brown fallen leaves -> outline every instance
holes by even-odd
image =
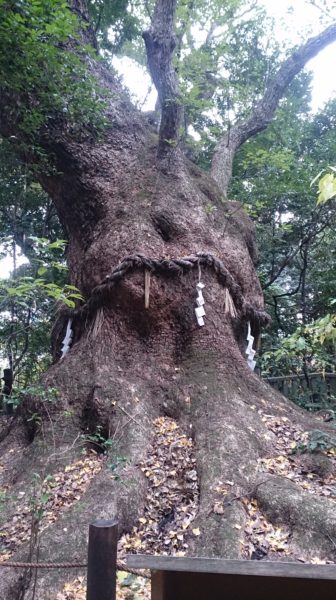
[[[85,577],[77,577],[76,579],[69,582],[64,585],[63,591],[57,594],[55,600],[86,600],[86,592]]]
[[[330,451],[326,453],[331,467],[323,471],[320,454],[320,465],[316,458],[317,468],[308,465],[314,465],[314,461],[304,460],[303,456],[299,454],[299,450],[307,445],[308,433],[293,425],[287,417],[268,415],[259,410],[262,420],[270,431],[275,435],[277,455],[272,457],[259,459],[259,471],[285,477],[291,480],[308,492],[316,495],[329,497],[336,500],[336,485],[335,478],[336,468],[334,452]],[[267,556],[268,560],[273,559],[279,554],[285,556],[291,554],[290,542],[292,533],[288,527],[276,527],[267,520],[260,510],[255,500],[246,498],[242,500],[248,515],[248,519],[243,535],[243,557],[259,560]],[[322,560],[317,557],[313,562],[321,564],[330,561]],[[305,560],[297,556],[298,560]]]
[[[184,555],[188,548],[188,536],[199,536],[202,532],[197,528],[191,529],[198,507],[198,487],[192,441],[182,431],[175,421],[167,417],[160,417],[153,422],[153,438],[147,457],[141,468],[148,480],[147,502],[144,514],[131,532],[123,535],[119,543],[118,559],[123,559],[127,553],[147,552],[153,554],[171,554]],[[150,581],[124,572],[118,572],[117,597],[124,600],[145,600],[150,598]],[[57,595],[57,600],[85,600],[85,589],[84,580],[77,579],[65,585],[62,594]]]
[[[336,500],[336,483],[335,479],[336,467],[335,453],[332,448],[324,453],[310,454],[300,454],[300,448],[307,448],[308,433],[295,426],[284,416],[269,415],[259,410],[262,420],[270,432],[269,439],[275,439],[276,456],[259,458],[259,472],[273,474],[290,479],[309,493]],[[239,524],[235,527],[241,531],[242,556],[248,559],[260,560],[264,558],[271,560],[281,556],[285,557],[293,554],[291,546],[291,531],[289,527],[283,526],[276,526],[269,522],[258,506],[256,499],[250,498],[234,497],[230,488],[234,482],[227,481],[218,483],[214,490],[216,497],[212,509],[215,514],[225,514],[226,508],[236,499],[243,503],[247,516],[246,526],[242,528]],[[316,557],[315,562],[320,564],[330,562]],[[296,557],[297,560],[305,560],[301,557]]]
[[[119,600],[150,600],[150,581],[141,577],[129,574],[123,571],[119,571],[117,575],[117,584],[116,595]],[[56,596],[55,600],[86,600],[86,587],[84,577],[79,577],[65,584],[63,591]]]
[[[123,559],[127,553],[139,553],[182,555],[187,554],[189,537],[202,535],[202,531],[192,525],[198,510],[198,482],[192,441],[172,418],[160,417],[153,422],[153,439],[147,456],[141,468],[148,481],[147,503],[144,513],[133,530],[122,537],[119,544],[119,559]],[[336,498],[335,481],[334,477],[335,471],[324,475],[310,470],[295,450],[307,442],[307,433],[294,426],[287,417],[269,415],[259,411],[264,424],[275,437],[276,455],[259,459],[259,470],[263,473],[270,473],[289,478],[310,493]],[[63,471],[44,481],[40,487],[46,500],[43,506],[42,529],[57,520],[60,513],[79,499],[90,481],[103,465],[102,457],[91,454],[67,467]],[[241,536],[242,554],[246,559],[275,559],[281,556],[285,557],[291,554],[291,531],[287,526],[278,527],[269,522],[253,498],[238,498],[244,505],[247,515],[246,527],[237,526]],[[18,545],[30,538],[31,505],[24,496],[12,520],[3,527],[0,534],[5,553],[1,559],[8,558]],[[117,586],[118,599],[127,600],[137,600],[150,598],[150,584],[148,580],[119,571]],[[213,512],[224,515],[227,505],[235,499],[232,492],[234,481],[218,481]],[[86,594],[84,576],[67,583],[55,600],[84,600]],[[332,451],[327,454],[335,466],[336,456]],[[326,562],[317,558],[313,562]]]
[[[103,463],[102,458],[93,452],[66,466],[64,470],[42,480],[36,479],[31,489],[22,495],[17,504],[15,513],[10,521],[1,527],[0,536],[2,552],[0,556],[0,560],[7,560],[19,546],[30,539],[33,514],[39,521],[39,532],[56,521],[60,514],[79,500],[93,477],[101,470]]]
[[[291,546],[291,537],[292,533],[290,528],[283,525],[281,527],[270,523],[260,509],[256,500],[244,498],[242,500],[248,515],[248,519],[242,533],[242,556],[247,559],[260,560],[264,558],[267,560],[276,560],[280,557],[290,557],[295,560],[302,562],[307,562],[303,556],[296,554]],[[309,559],[309,563],[318,564],[334,564],[333,561],[322,557],[317,556]]]
[[[167,417],[160,417],[154,421],[154,432],[151,447],[146,460],[141,468],[148,480],[147,502],[144,514],[130,534],[124,535],[120,542],[120,554],[121,558],[127,553],[131,552],[135,553],[141,552],[184,555],[188,551],[188,535],[200,535],[199,530],[191,530],[191,524],[195,517],[198,507],[198,486],[192,440],[185,435],[175,421]]]
[[[313,467],[314,461],[308,461],[298,453],[299,449],[307,444],[308,437],[308,433],[300,430],[292,424],[287,417],[274,416],[265,414],[259,411],[262,416],[262,420],[270,431],[276,436],[276,447],[279,453],[276,457],[259,459],[259,468],[261,472],[266,472],[285,477],[291,480],[308,492],[315,495],[324,496],[336,500],[336,459],[333,450],[327,452],[330,465],[330,470],[324,474],[320,464],[320,469]]]
[[[268,560],[276,558],[276,554],[285,555],[289,555],[289,540],[291,532],[288,527],[277,527],[270,523],[262,513],[258,506],[256,500],[244,498],[242,500],[248,515],[248,519],[243,532],[242,553],[244,558],[250,559],[259,560],[267,556]]]

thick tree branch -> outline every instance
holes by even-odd
[[[157,0],[154,11],[150,29],[143,33],[146,49],[149,69],[158,93],[161,109],[161,118],[158,155],[163,158],[177,146],[180,126],[182,117],[182,107],[178,95],[178,82],[172,59],[174,50],[176,46],[176,38],[174,30],[174,25],[176,10],[176,0]]]
[[[311,38],[302,46],[291,54],[282,64],[268,86],[262,99],[257,105],[252,115],[243,122],[238,123],[229,129],[231,130],[225,133],[217,145],[212,162],[212,175],[225,195],[231,178],[233,161],[236,150],[247,140],[266,128],[272,119],[279,102],[291,82],[308,61],[336,39],[336,23],[334,23],[317,36]]]

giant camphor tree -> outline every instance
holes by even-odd
[[[145,457],[155,417],[166,414],[176,420],[194,439],[200,506],[194,523],[201,533],[190,542],[190,553],[233,558],[241,557],[241,538],[247,516],[241,498],[252,495],[271,521],[290,526],[292,556],[330,558],[335,550],[336,526],[334,506],[329,499],[313,496],[291,481],[260,469],[260,459],[277,455],[276,435],[266,427],[269,416],[287,420],[307,431],[329,429],[274,392],[249,369],[245,353],[248,322],[256,340],[268,321],[260,285],[255,271],[256,255],[253,224],[239,203],[231,203],[226,197],[236,150],[268,126],[291,81],[312,57],[336,39],[335,23],[273,65],[267,77],[262,72],[251,103],[226,130],[224,125],[213,150],[210,170],[205,172],[184,156],[186,126],[192,124],[180,86],[179,67],[186,55],[182,41],[191,34],[187,22],[203,6],[209,22],[212,8],[217,13],[210,25],[205,49],[215,62],[205,73],[196,95],[200,102],[215,94],[228,75],[220,72],[220,56],[211,55],[212,42],[229,32],[220,21],[221,11],[234,23],[237,14],[244,12],[244,3],[188,2],[169,0],[139,3],[147,15],[148,27],[142,32],[150,75],[158,92],[159,132],[131,102],[117,77],[98,56],[99,25],[104,21],[104,2],[89,2],[89,10],[84,0],[69,1],[1,0],[0,47],[1,100],[0,105],[0,134],[8,139],[53,201],[68,240],[67,258],[71,284],[79,289],[84,299],[73,311],[61,307],[56,316],[52,343],[55,361],[42,380],[45,387],[58,388],[57,400],[48,403],[33,396],[25,403],[7,436],[2,441],[6,483],[11,483],[18,493],[24,489],[33,472],[42,472],[46,461],[54,471],[75,448],[79,433],[99,431],[114,442],[114,453],[127,457],[127,466],[121,471],[123,486],[105,469],[93,479],[85,496],[42,534],[38,558],[82,557],[88,519],[118,514],[121,530],[128,530],[143,512],[147,482],[139,466]],[[8,569],[0,582],[2,598],[32,597],[31,588]],[[127,2],[118,2],[114,23],[116,45],[136,26]],[[45,598],[58,588],[63,575],[41,575],[36,597]],[[204,282],[205,324],[200,327],[195,317],[196,283]],[[72,349],[61,359],[61,345],[70,318],[73,331]],[[24,454],[5,454],[20,433],[26,441]],[[230,481],[232,495],[216,510],[223,498],[219,482]],[[120,24],[127,8],[124,32]],[[64,528],[68,538],[63,544]]]

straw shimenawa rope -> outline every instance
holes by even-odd
[[[245,300],[241,287],[230,273],[221,260],[211,254],[197,253],[185,257],[173,259],[159,259],[147,257],[140,254],[134,254],[123,259],[115,269],[97,286],[93,289],[90,297],[85,304],[75,309],[67,309],[68,316],[74,318],[84,318],[92,315],[108,301],[111,292],[116,285],[129,274],[136,271],[146,271],[151,274],[166,275],[173,275],[184,274],[189,271],[200,266],[208,268],[214,271],[220,285],[228,290],[232,298],[239,317],[253,322],[261,327],[265,326],[270,323],[271,318],[266,312],[255,308]]]

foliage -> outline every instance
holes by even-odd
[[[102,93],[97,87],[95,80],[90,74],[84,61],[84,56],[91,52],[87,46],[80,46],[78,19],[70,10],[66,0],[0,0],[0,12],[3,16],[0,23],[0,72],[1,92],[6,102],[6,111],[13,116],[18,124],[21,152],[43,154],[42,148],[36,145],[37,133],[43,132],[46,137],[49,128],[61,125],[74,135],[82,135],[83,129],[96,130],[104,126],[104,120],[101,115],[104,104]]]
[[[64,260],[60,260],[65,244],[64,240],[58,240],[51,242],[44,238],[33,238],[32,243],[35,249],[35,256],[28,266],[24,265],[16,270],[11,278],[0,281],[0,331],[1,335],[0,354],[3,358],[7,358],[10,366],[23,385],[33,381],[37,377],[50,361],[49,344],[49,333],[51,313],[56,302],[62,302],[70,307],[74,307],[76,301],[82,298],[77,288],[66,283],[67,273]]]
[[[50,402],[54,402],[58,395],[58,390],[55,388],[46,388],[37,384],[24,387],[15,387],[11,395],[6,401],[7,404],[12,404],[14,409],[19,406],[27,399],[31,397],[35,398],[41,403]],[[27,420],[36,420],[38,417],[39,421],[41,416],[36,413],[31,413]]]
[[[30,498],[30,507],[32,519],[33,522],[37,523],[42,520],[45,510],[45,505],[47,504],[50,497],[50,493],[47,489],[47,486],[50,481],[54,481],[52,475],[48,475],[43,479],[39,473],[33,473],[33,493]]]
[[[34,258],[36,253],[33,238],[47,238],[51,242],[64,237],[64,233],[61,227],[53,204],[48,196],[35,180],[34,175],[30,171],[14,153],[11,142],[0,139],[0,228],[4,254],[9,254],[13,252],[13,242],[17,245],[27,258]]]
[[[68,284],[61,286],[51,280],[53,270],[66,271],[67,269],[64,263],[54,260],[51,256],[54,249],[64,248],[66,241],[60,240],[50,243],[45,238],[35,239],[36,243],[41,245],[41,258],[34,260],[41,266],[37,266],[36,276],[22,275],[24,276],[16,276],[12,279],[3,282],[0,289],[0,306],[2,310],[6,310],[13,301],[16,306],[20,306],[26,309],[31,307],[33,302],[39,298],[42,302],[44,297],[59,301],[71,308],[75,308],[75,300],[82,300],[82,296],[76,287]]]
[[[103,429],[103,427],[98,425],[93,433],[86,434],[82,436],[84,441],[84,442],[88,443],[93,446],[94,449],[104,453],[109,451],[113,447],[113,443],[112,439],[107,436],[106,435]]]
[[[176,67],[178,71],[182,102],[184,106],[185,143],[190,155],[200,166],[208,167],[214,146],[224,128],[229,128],[232,123],[247,116],[263,92],[268,79],[274,71],[279,60],[279,49],[272,33],[273,24],[262,7],[253,2],[241,0],[231,0],[225,3],[213,0],[205,6],[203,2],[181,3],[177,27],[179,45],[176,58]],[[265,37],[265,30],[270,33]]]
[[[200,165],[208,168],[211,153],[215,144],[223,130],[236,120],[246,116],[260,98],[271,75],[275,70],[280,60],[280,49],[273,34],[273,23],[262,6],[252,0],[229,0],[224,3],[220,0],[211,0],[205,4],[203,0],[180,0],[177,4],[176,23],[176,47],[174,56],[175,68],[179,82],[179,93],[184,112],[183,127],[180,133],[187,154]],[[137,19],[138,31],[146,30],[150,25],[150,20],[155,2],[149,0],[144,3],[128,2],[123,18],[126,25],[130,15]],[[122,47],[122,55],[127,57],[142,67],[146,66],[146,56],[142,37],[138,34],[128,40]],[[108,4],[102,0],[101,5]]]
[[[316,195],[311,186],[311,181],[324,165],[333,161],[336,151],[335,137],[330,133],[336,118],[336,103],[332,100],[319,114],[313,115],[309,112],[309,77],[303,73],[291,86],[287,98],[283,100],[272,123],[266,132],[260,134],[243,146],[237,154],[231,186],[231,197],[242,200],[256,222],[259,247],[259,275],[264,289],[265,299],[273,320],[271,327],[263,334],[260,364],[264,375],[282,375],[320,370],[334,370],[335,356],[334,320],[330,317],[330,308],[336,295],[336,248],[335,229],[336,207],[333,202],[316,205]]]
[[[336,437],[319,430],[314,430],[309,433],[307,441],[298,445],[296,451],[300,453],[314,453],[330,451],[330,450],[334,451],[336,448]]]
[[[333,370],[334,364],[334,355],[336,343],[336,320],[334,316],[330,315],[326,316],[304,327],[300,326],[290,335],[281,339],[276,348],[262,354],[262,366],[264,374],[271,375],[279,375],[287,373],[301,373],[306,369],[312,372]]]
[[[65,264],[63,233],[53,205],[47,195],[35,181],[33,175],[14,154],[10,144],[3,140],[0,144],[0,228],[2,233],[0,247],[3,256],[7,256],[7,263],[11,258],[12,276],[5,281],[0,281],[2,296],[0,304],[0,357],[14,367],[18,386],[30,385],[50,363],[50,330],[55,297],[66,296],[77,291],[64,288],[68,282],[68,276]],[[25,256],[29,263],[18,267],[20,252]]]
[[[89,0],[87,4],[90,18],[99,43],[100,48],[113,53],[120,52],[125,44],[141,34],[140,21],[134,11],[133,3],[128,0],[115,0],[112,2],[109,0]]]

